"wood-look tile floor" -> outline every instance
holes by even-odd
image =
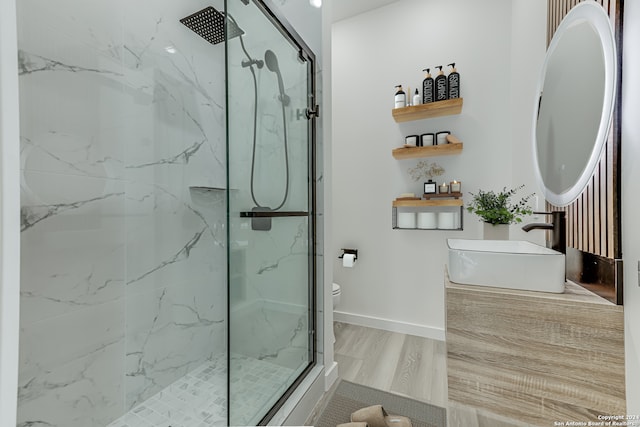
[[[529,425],[478,409],[447,401],[446,346],[444,342],[430,339],[375,329],[344,323],[334,322],[335,341],[334,356],[337,363],[339,377],[345,380],[398,394],[446,408],[449,427],[531,427]]]

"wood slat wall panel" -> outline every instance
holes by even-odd
[[[607,216],[609,219],[607,226],[607,254],[603,255],[609,258],[617,258],[619,254],[615,254],[615,249],[617,237],[615,226],[615,218],[617,215],[616,209],[614,203],[615,189],[614,174],[615,170],[614,165],[614,147],[612,134],[610,131],[610,135],[606,145],[607,155],[607,167],[606,194]]]
[[[567,213],[567,244],[575,249],[613,259],[619,257],[619,245],[617,223],[617,211],[616,188],[617,184],[615,176],[617,156],[616,142],[612,130],[593,178],[580,198],[570,206],[564,209]],[[548,0],[548,24],[547,41],[549,45],[557,28],[564,17],[573,6],[584,0]],[[617,0],[596,0],[607,12],[612,20],[613,27],[616,28]],[[547,210],[559,210],[559,208],[547,203]]]
[[[602,225],[600,220],[601,216],[600,206],[601,200],[599,188],[601,178],[600,169],[601,168],[597,167],[594,174],[591,185],[592,185],[594,189],[593,194],[594,199],[593,202],[593,238],[594,252],[599,253],[601,250],[601,237],[600,230]]]
[[[569,238],[567,244],[573,248],[575,244],[575,207],[571,206],[567,208],[563,208],[564,211],[567,212],[567,222]]]
[[[595,249],[595,232],[594,225],[595,219],[594,214],[596,209],[595,206],[595,200],[594,193],[598,193],[594,189],[594,181],[592,177],[589,182],[589,186],[587,187],[585,209],[585,220],[587,227],[586,233],[587,246],[587,252],[594,253]]]

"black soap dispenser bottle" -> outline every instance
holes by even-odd
[[[395,86],[397,90],[395,96],[395,108],[402,108],[406,106],[406,95],[402,88],[402,85],[399,85]]]
[[[455,99],[460,98],[460,76],[455,66],[455,62],[447,65],[452,68],[448,76],[448,99]]]
[[[435,101],[442,101],[448,99],[448,91],[447,78],[442,70],[443,66],[434,67],[439,69],[439,73],[435,79]]]
[[[423,82],[423,98],[422,100],[423,104],[430,103],[434,101],[434,80],[430,74],[430,70],[431,69],[427,68],[422,70],[426,72],[426,76]]]

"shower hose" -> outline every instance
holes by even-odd
[[[254,203],[257,207],[263,207],[258,203],[255,192],[254,183],[256,157],[257,135],[257,121],[258,95],[257,78],[253,67],[254,59],[250,56],[245,47],[242,35],[239,36],[241,46],[243,51],[250,62],[249,68],[252,75],[254,90],[253,132],[250,188],[251,196]],[[284,195],[280,204],[271,210],[278,210],[283,207],[287,199],[289,190],[289,170],[288,147],[288,136],[287,131],[284,99],[280,99],[283,125],[283,136],[285,163],[285,190]]]

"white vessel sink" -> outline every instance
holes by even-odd
[[[525,241],[448,239],[448,268],[451,281],[459,284],[489,286],[512,289],[558,293],[563,293],[565,285],[565,254]]]

